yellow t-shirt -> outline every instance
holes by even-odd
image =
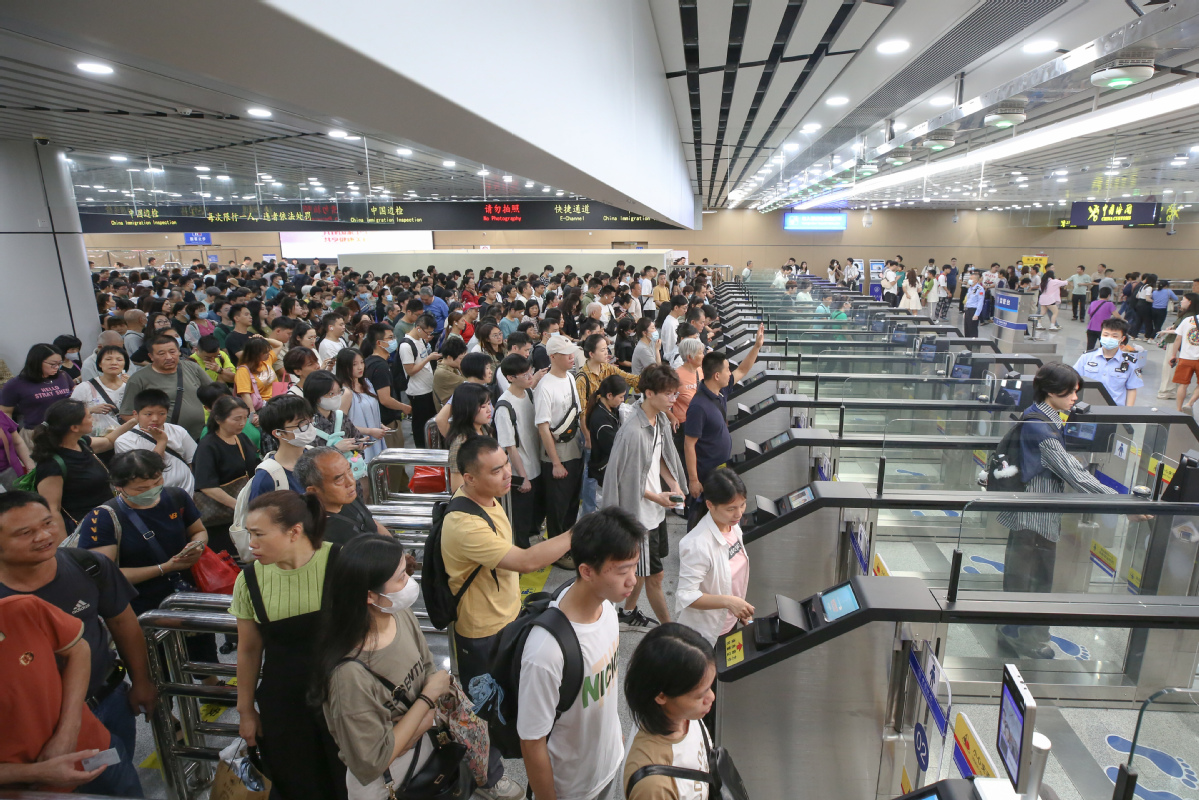
[[[515,571],[496,569],[496,579],[491,573],[513,546],[511,527],[502,505],[497,501],[490,507],[483,507],[496,527],[496,533],[480,518],[472,514],[454,512],[447,515],[442,527],[442,553],[451,591],[457,593],[471,572],[479,565],[483,567],[459,603],[457,620],[454,624],[455,634],[469,638],[482,638],[496,634],[507,624],[516,618],[520,605],[519,575]],[[463,496],[461,490],[454,496]]]
[[[660,305],[670,299],[670,291],[668,286],[660,285],[656,285],[653,290],[653,297],[655,305]]]
[[[267,614],[271,622],[320,610],[322,601],[322,589],[332,543],[325,542],[309,561],[304,566],[291,570],[283,570],[274,565],[265,565],[255,562],[250,566],[255,572]],[[237,576],[229,612],[237,618],[258,621],[244,574]]]
[[[275,375],[273,368],[275,357],[273,351],[267,353],[265,360],[261,363],[259,372],[254,375],[253,379],[257,384],[259,393],[264,401],[270,400],[273,394]],[[251,375],[249,368],[245,366],[240,366],[235,373],[234,389],[236,394],[252,394]]]

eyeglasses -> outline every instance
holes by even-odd
[[[311,426],[311,423],[302,423],[294,428],[286,427],[283,429],[284,431],[302,433],[306,432]]]

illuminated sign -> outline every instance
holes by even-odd
[[[784,214],[783,226],[785,231],[842,231],[847,229],[847,213],[816,213],[790,212]]]
[[[187,245],[212,245],[211,233],[205,232],[201,233],[197,232],[184,233],[184,243]]]
[[[1095,225],[1137,225],[1156,224],[1158,204],[1145,202],[1126,202],[1089,201],[1085,202],[1074,202],[1071,207],[1070,223],[1074,225],[1084,226]]]
[[[1078,225],[1074,224],[1067,218],[1058,219],[1057,228],[1062,229],[1087,229],[1089,225]]]
[[[78,207],[84,233],[119,232],[159,232],[381,230],[626,229],[672,229],[672,225],[592,200],[551,201],[497,200],[482,202],[427,201],[409,202],[378,199],[350,201],[210,204],[178,206],[86,205]]]

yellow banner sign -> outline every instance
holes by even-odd
[[[744,660],[743,637],[743,631],[739,630],[729,634],[725,638],[725,657],[726,667],[730,667],[736,664],[740,663]]]
[[[1026,255],[1021,258],[1023,265],[1028,267],[1037,266],[1043,269],[1048,265],[1048,257],[1044,255]]]
[[[890,576],[890,574],[886,564],[882,557],[877,553],[875,553],[872,566],[872,574],[877,577],[882,576]]]
[[[1163,481],[1167,484],[1171,481],[1176,471],[1176,468],[1165,463],[1162,470]],[[1151,457],[1149,461],[1148,470],[1150,477],[1156,477],[1159,463],[1159,459]]]
[[[956,717],[954,725],[954,736],[957,746],[969,764],[975,777],[997,778],[996,772],[985,749],[971,723],[964,713],[959,712]]]

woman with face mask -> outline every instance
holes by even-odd
[[[647,315],[638,320],[634,329],[637,337],[637,344],[634,350],[631,363],[631,373],[638,376],[648,365],[661,363],[661,351],[659,333],[651,316]]]
[[[317,430],[327,434],[333,434],[336,429],[336,412],[341,409],[345,395],[343,387],[333,373],[325,370],[318,370],[309,374],[302,387],[303,395],[316,411],[313,421]],[[362,448],[356,442],[367,435],[359,431],[347,414],[343,414],[341,428],[344,437],[334,446],[343,452]],[[323,445],[324,441],[322,437],[318,437],[318,443]]]
[[[305,703],[315,664],[312,645],[318,634],[320,613],[329,593],[333,565],[337,562],[339,546],[324,542],[325,512],[319,500],[312,494],[301,495],[285,490],[264,494],[251,501],[246,522],[250,547],[255,559],[237,578],[229,611],[237,618],[238,637],[239,733],[248,744],[258,746],[277,793],[287,800],[346,798],[345,770],[321,712]]]
[[[421,591],[412,574],[415,564],[395,539],[363,535],[345,545],[332,567],[326,609],[328,617],[316,649],[316,680],[313,700],[322,703],[326,721],[347,768],[346,783],[350,800],[388,798],[385,773],[390,774],[398,791],[414,760],[417,773],[434,753],[435,744],[428,732],[435,725],[434,706],[450,689],[450,674],[434,667],[433,657],[411,608]]]

